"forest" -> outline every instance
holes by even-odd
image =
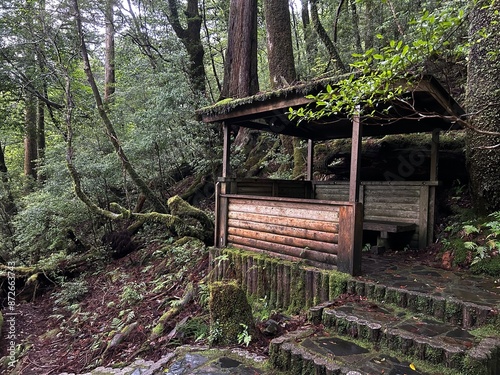
[[[32,301],[53,289],[60,317],[89,318],[80,302],[85,295],[99,292],[85,280],[92,272],[95,284],[129,277],[114,271],[113,261],[125,268],[129,253],[137,257],[129,261],[142,265],[155,258],[162,262],[143,268],[143,282],[122,285],[120,306],[106,306],[109,311],[122,311],[120,328],[133,322],[134,307],[152,291],[154,298],[163,299],[162,307],[144,314],[151,324],[140,333],[161,347],[169,343],[158,339],[163,333],[164,313],[176,315],[189,303],[208,299],[200,270],[206,262],[206,248],[213,245],[214,190],[222,168],[222,131],[218,125],[201,123],[194,113],[200,108],[325,77],[364,77],[354,86],[351,79],[338,86],[338,96],[319,95],[314,99],[327,109],[300,111],[305,121],[339,111],[351,116],[359,103],[376,94],[379,101],[395,95],[394,81],[431,73],[467,112],[458,120],[464,129],[458,135],[442,136],[465,160],[452,168],[445,200],[450,205],[442,214],[436,248],[454,259],[449,266],[500,276],[500,126],[500,3],[496,0],[170,0],[126,1],[62,0],[3,0],[0,9],[0,276],[3,293],[8,293],[10,273],[14,271],[19,301]],[[301,140],[238,129],[233,136],[231,168],[235,176],[299,179],[304,175],[304,145]],[[83,363],[75,360],[65,368],[77,371],[108,362],[114,347],[100,345],[104,340],[97,331],[86,345],[97,353]],[[320,166],[344,145],[340,140],[317,144]],[[162,267],[178,275],[160,278]],[[208,332],[195,331],[198,337],[213,339]],[[190,280],[191,290],[175,280]],[[150,350],[141,345],[133,354]],[[8,307],[7,297],[2,295],[3,309]],[[198,271],[200,278],[187,275]]]

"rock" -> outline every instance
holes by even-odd
[[[227,282],[214,282],[210,287],[210,296],[209,303],[211,340],[213,344],[226,345],[237,344],[239,335],[245,332],[252,337],[252,333],[255,331],[251,307],[247,299],[246,294],[235,281],[229,281]]]
[[[263,325],[263,329],[262,332],[267,335],[272,336],[273,336],[278,332],[279,328],[279,323],[272,319],[268,319]]]

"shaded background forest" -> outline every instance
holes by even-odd
[[[5,0],[0,9],[0,172],[0,262],[13,259],[19,264],[33,265],[43,259],[60,259],[82,239],[89,246],[99,246],[103,235],[124,225],[94,209],[109,210],[113,201],[134,212],[169,211],[165,203],[169,197],[179,194],[188,201],[209,211],[214,181],[220,173],[221,137],[219,129],[195,121],[194,110],[227,97],[243,96],[316,78],[372,69],[379,73],[392,69],[396,75],[425,72],[434,74],[459,102],[477,116],[470,121],[477,128],[484,126],[488,133],[473,133],[468,161],[477,159],[473,178],[478,205],[488,213],[499,209],[498,181],[488,175],[498,176],[498,78],[498,54],[496,25],[499,7],[498,2],[476,3],[468,1],[334,0],[306,0],[220,1],[216,0],[82,1],[59,2]],[[302,173],[300,162],[304,145],[297,141],[266,135],[259,137],[241,132],[234,144],[233,168],[241,175],[295,178]],[[230,9],[238,9],[250,16],[252,29],[242,37],[253,37],[249,75],[245,92],[236,92],[229,87],[230,68],[235,66],[229,47],[238,45],[231,33]],[[289,40],[293,71],[279,65],[282,50],[273,48],[273,41]],[[84,203],[74,193],[75,175],[79,186],[93,206]],[[407,55],[405,64],[393,57]],[[284,4],[289,13],[276,13]],[[476,145],[490,147],[477,152]],[[473,98],[466,93],[477,92]]]

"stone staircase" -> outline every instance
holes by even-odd
[[[309,324],[302,329],[272,340],[270,347],[270,362],[275,369],[291,374],[315,374],[319,375],[342,374],[394,374],[426,374],[439,375],[450,374],[491,375],[500,374],[500,332],[496,332],[497,311],[494,307],[466,301],[453,297],[445,297],[399,288],[387,286],[374,282],[352,279],[347,286],[348,297],[339,302],[326,302],[309,309]],[[482,335],[472,334],[472,330],[482,331]]]

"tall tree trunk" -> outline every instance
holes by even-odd
[[[302,24],[304,32],[304,39],[306,55],[307,65],[309,69],[308,74],[311,67],[314,66],[316,57],[318,53],[318,49],[317,40],[315,36],[314,29],[310,19],[309,8],[309,0],[301,0],[301,16]]]
[[[239,98],[249,96],[258,92],[259,88],[257,69],[257,0],[231,0],[230,5],[228,36],[228,44],[226,54],[224,69],[224,76],[221,94],[221,98]],[[234,142],[247,156],[256,143],[256,132],[252,131],[248,128],[239,128]]]
[[[106,0],[105,21],[105,75],[104,98],[104,103],[109,103],[112,95],[115,91],[115,41],[114,18],[114,0]]]
[[[500,56],[498,50],[498,42],[500,35],[498,25],[500,21],[500,1],[480,1],[476,3],[470,17],[470,23],[469,38],[472,42],[469,58],[467,81],[467,111],[472,114],[471,125],[479,130],[492,133],[500,131]],[[478,132],[469,129],[467,136],[467,158],[468,168],[475,207],[482,213],[500,210],[500,136]]]
[[[264,0],[264,6],[267,35],[267,47],[271,86],[275,89],[286,86],[293,83],[296,79],[296,74],[291,33],[290,13],[289,11],[288,0]],[[281,135],[282,148],[284,152],[291,154],[293,162],[292,177],[294,178],[303,173],[304,159],[304,155],[303,150],[300,146],[300,140],[289,136]]]
[[[314,28],[320,39],[324,44],[330,56],[330,59],[333,60],[338,70],[342,73],[348,72],[344,64],[341,58],[336,46],[332,40],[328,35],[321,22],[319,18],[317,6],[317,0],[310,0],[311,12],[311,18]]]
[[[230,10],[228,34],[228,43],[225,60],[223,86],[221,93],[221,98],[239,98],[255,94],[259,88],[257,69],[257,0],[231,0],[230,5]]]
[[[277,88],[290,85],[296,80],[296,75],[293,52],[291,33],[290,13],[289,11],[288,0],[264,0],[264,7],[267,35],[267,45],[269,69],[272,88]]]
[[[24,151],[24,174],[36,180],[37,173],[36,172],[37,148],[37,106],[35,96],[28,92],[27,91],[25,101],[25,108]]]
[[[356,52],[358,53],[362,53],[363,51],[362,47],[360,30],[359,25],[359,19],[357,10],[356,1],[354,0],[350,0],[350,5],[352,20],[354,36],[355,36],[355,40]]]
[[[45,103],[41,100],[37,98],[37,118],[36,131],[37,143],[37,157],[39,165],[43,165],[43,163],[45,156],[46,141],[45,136]],[[40,182],[45,179],[43,173],[37,172],[37,177]]]
[[[364,51],[368,50],[374,47],[375,33],[375,23],[376,21],[373,16],[374,8],[373,0],[365,0],[365,8],[364,17],[365,21],[364,44]]]
[[[43,165],[45,157],[46,140],[45,137],[45,106],[46,104],[42,97],[48,98],[48,92],[46,79],[48,70],[47,67],[44,48],[42,43],[36,43],[35,45],[37,65],[38,66],[41,83],[38,84],[40,93],[36,98],[37,104],[37,122],[36,126],[37,136],[37,157],[39,166]],[[40,14],[44,14],[46,8],[46,4],[45,0],[39,0],[38,5]],[[39,181],[43,181],[45,177],[43,173],[38,172],[37,177]]]

